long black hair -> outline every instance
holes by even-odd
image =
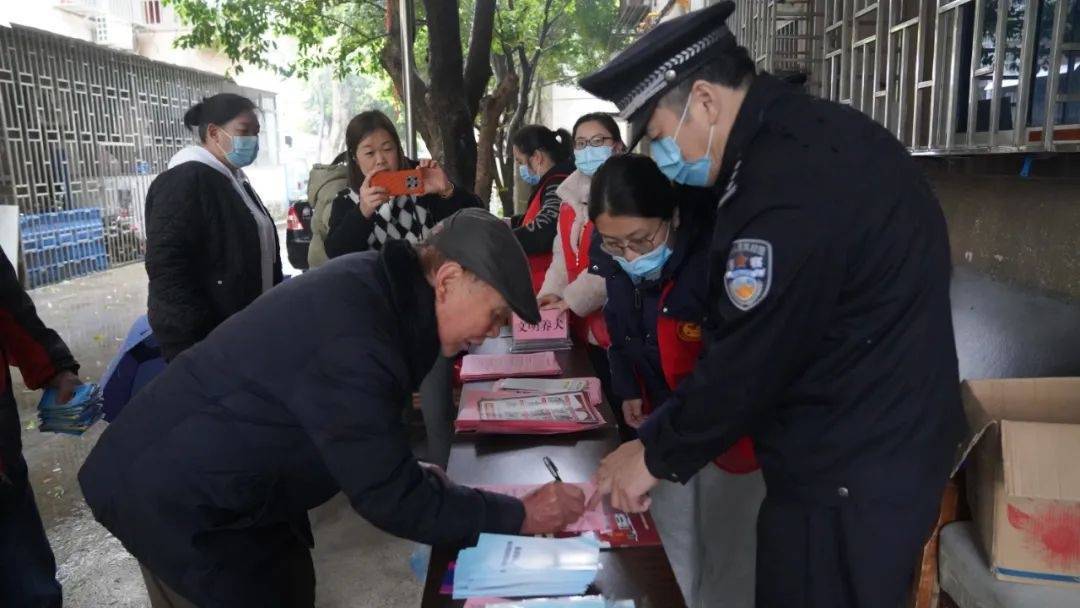
[[[399,169],[404,169],[405,159],[399,135],[394,124],[382,111],[373,110],[360,113],[351,119],[347,127],[345,136],[348,167],[349,184],[354,190],[358,191],[363,183],[365,178],[356,160],[356,153],[361,141],[376,131],[383,130],[387,132],[396,145],[399,159]]]
[[[603,112],[593,112],[581,116],[575,123],[572,131],[573,137],[577,137],[578,128],[582,125],[589,122],[597,122],[607,131],[608,131],[616,144],[623,143],[620,129],[611,114]]]
[[[197,128],[200,141],[205,144],[208,126],[212,124],[222,126],[235,118],[242,113],[255,110],[256,106],[250,99],[243,96],[231,93],[220,93],[204,99],[187,110],[183,118],[184,126],[189,129]]]
[[[625,154],[612,157],[604,163],[592,178],[588,207],[590,219],[595,221],[603,212],[613,216],[671,219],[674,215],[676,204],[674,189],[670,181],[660,170],[652,158],[638,154]]]
[[[517,148],[529,158],[538,150],[546,152],[556,164],[566,162],[573,155],[573,142],[572,135],[564,129],[554,131],[542,125],[526,125],[514,133],[511,142],[513,146]]]

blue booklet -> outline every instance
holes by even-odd
[[[38,410],[41,431],[80,435],[101,418],[103,403],[101,389],[95,384],[83,384],[76,389],[71,400],[64,404],[57,403],[57,390],[50,388],[45,390],[39,403]]]
[[[581,595],[595,579],[599,566],[600,541],[591,533],[569,538],[549,538],[491,534],[481,534],[475,547],[462,550],[459,554],[455,570],[453,596],[456,600],[474,597],[516,597]]]

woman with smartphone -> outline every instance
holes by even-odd
[[[463,208],[483,206],[474,194],[454,185],[435,160],[416,161],[406,158],[394,123],[380,111],[368,111],[353,117],[346,130],[346,140],[349,188],[341,191],[332,203],[325,247],[328,258],[369,250],[380,250],[387,241],[403,239],[415,243],[423,241],[436,223]],[[385,187],[372,184],[372,176],[382,172],[392,172],[417,168],[423,169],[424,195],[393,195]]]

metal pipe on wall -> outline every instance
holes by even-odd
[[[398,0],[398,12],[400,29],[402,52],[403,89],[405,122],[405,139],[406,155],[410,158],[416,158],[416,137],[413,116],[412,91],[411,80],[413,53],[410,31],[412,26],[412,0]]]

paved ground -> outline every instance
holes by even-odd
[[[57,558],[67,606],[93,608],[109,606],[137,608],[148,605],[136,563],[112,537],[93,520],[83,502],[76,480],[77,470],[102,430],[100,426],[80,438],[39,433],[33,426],[33,408],[39,395],[24,391],[19,395],[23,416],[26,453],[36,494]],[[958,271],[954,286],[953,305],[963,378],[1052,375],[1080,375],[1080,307],[993,282],[970,272]],[[418,606],[421,586],[409,570],[408,558],[416,546],[379,532],[356,516],[340,496],[312,513],[317,546],[314,554],[318,579],[318,605],[322,607],[374,607]],[[36,290],[31,293],[45,321],[61,333],[83,365],[83,377],[98,379],[135,317],[145,312],[146,280],[142,265],[133,265],[56,286]]]
[[[137,563],[108,532],[94,521],[79,491],[76,472],[104,428],[103,422],[80,438],[42,433],[36,429],[33,412],[40,394],[24,390],[15,369],[17,393],[24,427],[23,438],[35,493],[56,557],[67,608],[142,608],[149,605]],[[418,605],[422,587],[411,572],[407,561],[417,545],[388,536],[357,517],[341,495],[311,514],[317,545],[314,554],[318,583],[318,607],[410,607]],[[135,264],[54,286],[44,287],[30,292],[42,318],[62,335],[83,367],[80,374],[86,379],[98,380],[136,317],[145,313],[147,286],[143,265]]]

